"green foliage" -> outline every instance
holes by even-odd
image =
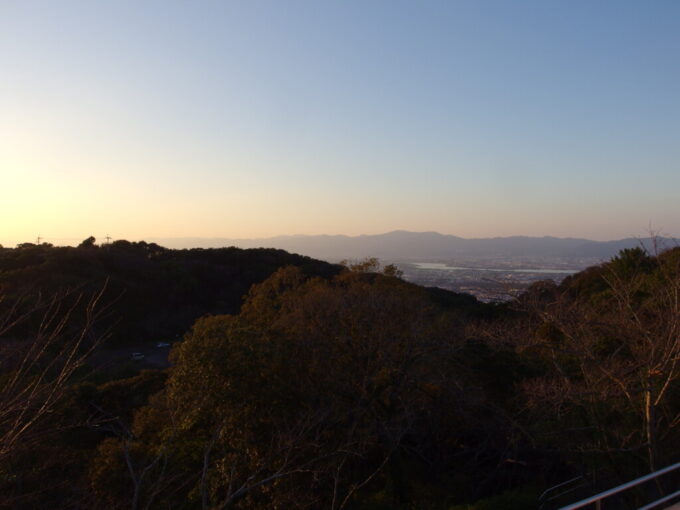
[[[545,369],[541,375],[524,384],[527,406],[533,417],[533,429],[545,444],[565,452],[565,456],[586,465],[609,465],[618,471],[625,465],[630,478],[672,461],[678,452],[677,431],[680,404],[674,396],[680,383],[680,369],[674,361],[680,353],[677,331],[680,324],[680,305],[677,298],[680,288],[680,248],[651,257],[641,248],[623,251],[609,262],[565,280],[549,300],[525,301],[533,305],[532,314],[537,322],[528,328],[535,330],[523,349],[533,351],[543,362]],[[561,423],[561,429],[554,427],[555,422]]]
[[[194,502],[235,498],[248,508],[286,508],[294,501],[329,506],[332,493],[357,509],[387,487],[390,501],[394,507],[414,498],[412,488],[422,476],[423,460],[438,465],[441,471],[460,469],[448,463],[447,456],[466,447],[458,438],[463,436],[466,442],[489,441],[488,434],[476,425],[475,414],[483,414],[483,394],[478,391],[467,394],[459,389],[466,382],[465,357],[460,357],[462,324],[432,302],[425,290],[387,275],[354,271],[343,272],[331,280],[307,277],[300,268],[286,267],[251,290],[239,316],[209,316],[198,320],[183,342],[176,345],[171,354],[173,364],[164,392],[135,414],[133,430],[136,440],[103,450],[107,466],[115,466],[124,446],[145,466],[161,451],[167,452],[169,473],[206,473],[186,484],[183,499]],[[237,489],[244,483],[254,485],[240,496]],[[105,478],[97,471],[93,484]]]
[[[74,371],[59,405],[43,419],[52,430],[48,437],[16,450],[0,469],[1,508],[301,508],[475,510],[536,508],[536,493],[575,474],[597,471],[609,486],[674,459],[680,452],[677,430],[680,400],[677,332],[680,328],[680,248],[653,257],[641,250],[625,250],[611,261],[568,278],[560,285],[540,281],[513,303],[487,306],[471,297],[405,283],[395,266],[382,267],[376,258],[347,264],[345,269],[274,250],[167,250],[155,244],[118,241],[98,247],[93,239],[80,249],[29,244],[0,251],[0,283],[8,298],[0,304],[0,317],[12,310],[13,299],[30,289],[86,288],[108,277],[113,298],[112,313],[125,319],[114,329],[118,339],[160,338],[190,330],[172,347],[170,369],[139,372],[135,365],[109,372]],[[0,340],[3,355],[35,325],[29,319]],[[14,372],[8,368],[0,374],[0,385],[11,379]]]
[[[340,267],[273,249],[242,250],[237,248],[170,250],[152,243],[119,240],[99,247],[91,236],[77,248],[27,244],[14,249],[0,249],[0,287],[10,302],[27,295],[53,295],[66,289],[75,289],[86,294],[100,290],[106,282],[107,290],[101,302],[108,304],[108,315],[99,321],[100,330],[110,330],[109,346],[134,344],[143,341],[173,338],[184,333],[198,317],[207,314],[238,313],[243,297],[254,283],[260,283],[280,267],[291,265],[302,267],[305,274],[327,276],[339,273]]]
[[[95,403],[112,415],[125,419],[126,422],[131,422],[133,411],[145,405],[151,395],[159,392],[163,389],[167,375],[164,371],[156,370],[142,370],[140,374],[124,379],[118,379],[107,382],[96,387],[96,393],[88,395],[89,401]]]
[[[611,260],[608,265],[610,269],[622,278],[630,279],[641,273],[648,273],[652,271],[656,265],[654,260],[643,248],[638,247],[621,250],[618,255]]]
[[[398,278],[402,278],[403,274],[403,271],[399,269],[397,265],[393,264],[382,265],[379,259],[375,257],[369,257],[360,261],[352,260],[354,261],[344,260],[340,262],[341,265],[346,267],[349,271],[363,273],[380,273],[384,275]]]

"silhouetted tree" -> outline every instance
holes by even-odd
[[[96,238],[92,236],[91,236],[81,242],[78,246],[78,248],[90,248],[95,247]]]

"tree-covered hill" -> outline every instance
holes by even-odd
[[[55,247],[48,244],[23,244],[14,249],[0,248],[0,288],[6,299],[30,298],[38,293],[47,296],[70,291],[89,295],[105,288],[99,305],[107,308],[107,316],[97,325],[100,330],[111,328],[110,346],[132,344],[152,340],[161,340],[182,335],[197,318],[205,314],[238,313],[244,296],[253,284],[261,282],[279,268],[290,265],[301,267],[306,274],[317,276],[330,276],[340,271],[339,267],[324,262],[274,249],[251,249],[227,248],[171,250],[152,243],[119,241],[98,246],[91,237],[76,247]]]
[[[422,287],[401,280],[398,268],[373,259],[336,266],[275,250],[168,250],[152,244],[120,241],[100,247],[89,239],[77,248],[26,245],[0,252],[0,508],[222,509],[445,510],[537,509],[539,493],[556,484],[579,476],[583,486],[552,506],[612,486],[679,460],[680,450],[680,248],[653,255],[641,249],[626,249],[613,259],[568,278],[561,283],[539,282],[513,302],[497,305],[479,303],[472,297]],[[87,365],[91,349],[96,351],[100,320],[112,326],[117,343],[184,333],[172,347],[170,368],[116,373],[98,371]],[[660,480],[658,484],[630,497],[639,507],[652,492],[668,490],[673,480]],[[78,289],[81,294],[63,294],[63,288]],[[109,304],[103,319],[95,310]],[[87,297],[104,290],[98,302]]]

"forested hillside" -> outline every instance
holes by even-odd
[[[76,248],[27,245],[0,251],[0,349],[0,508],[421,509],[536,509],[541,491],[574,476],[583,476],[585,494],[677,461],[680,454],[680,248],[652,256],[640,249],[624,250],[611,261],[568,278],[561,284],[537,283],[515,301],[501,305],[478,303],[474,298],[403,282],[394,266],[381,267],[376,260],[336,266],[275,250],[168,250],[152,244],[120,241],[98,247],[91,239]],[[184,338],[173,345],[169,369],[96,371],[88,360],[108,343],[126,344],[142,336],[158,339],[181,332]]]
[[[289,265],[299,266],[309,275],[329,276],[339,272],[339,267],[324,262],[274,249],[241,249],[235,248],[171,250],[152,243],[119,240],[109,244],[97,245],[94,238],[88,238],[77,247],[54,247],[48,244],[24,244],[14,249],[0,248],[0,287],[5,298],[13,302],[22,299],[35,300],[39,292],[43,298],[65,293],[90,296],[103,290],[99,305],[103,315],[97,325],[98,330],[111,333],[107,346],[123,345],[175,337],[184,333],[197,317],[209,313],[238,313],[243,298],[252,284],[261,282],[279,268]]]

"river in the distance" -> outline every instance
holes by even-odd
[[[422,262],[416,262],[412,264],[418,269],[445,271],[484,271],[510,273],[526,273],[549,274],[564,274],[566,275],[576,273],[580,271],[576,269],[538,268],[496,268],[472,267],[450,266],[444,263]]]

